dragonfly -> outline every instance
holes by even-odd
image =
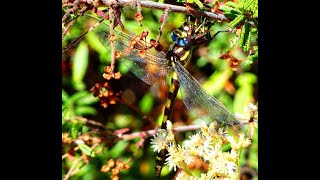
[[[241,122],[220,102],[214,97],[210,95],[203,89],[201,85],[185,68],[190,60],[192,55],[193,48],[214,38],[219,32],[211,36],[209,28],[213,23],[206,19],[193,22],[188,17],[181,27],[171,33],[171,37],[173,41],[167,52],[157,50],[149,43],[142,37],[131,35],[117,29],[114,29],[115,38],[114,41],[115,48],[120,54],[119,60],[126,66],[140,79],[149,85],[160,84],[169,84],[169,90],[165,107],[164,114],[160,129],[166,129],[166,123],[171,117],[175,100],[179,89],[184,103],[191,113],[195,114],[199,118],[207,122],[217,121],[219,124],[232,126],[236,125],[243,126]],[[97,22],[98,27],[91,30],[98,35],[100,41],[103,46],[107,47],[110,41],[108,37],[110,30],[110,25],[102,19],[96,17],[89,14],[85,16],[91,21]],[[157,153],[155,170],[156,176],[160,177],[161,171],[164,164],[165,158],[167,151],[164,149]]]

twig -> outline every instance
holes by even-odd
[[[67,10],[62,18],[62,22],[64,22],[67,18],[67,17],[71,12],[75,12],[78,8],[79,7],[73,7]]]
[[[64,180],[66,180],[71,176],[75,174],[76,174],[79,169],[74,169],[77,167],[75,166],[79,164],[81,160],[82,160],[87,156],[84,154],[82,154],[82,156],[76,160],[75,161],[72,165],[68,172],[65,176]],[[97,143],[95,144],[90,147],[92,151],[100,144]]]
[[[115,51],[113,38],[114,34],[113,32],[114,24],[112,23],[112,19],[114,19],[113,16],[113,8],[109,8],[109,12],[110,28],[109,36],[111,51],[111,75],[114,76],[114,72],[115,60]]]
[[[66,158],[67,156],[68,158],[68,153],[64,153],[66,154],[62,155],[62,160]]]
[[[135,152],[131,157],[131,158],[127,160],[126,164],[128,164],[132,161],[133,161],[135,157],[136,157],[138,153],[141,149],[142,145],[144,141],[144,139],[141,140],[137,143],[138,145],[137,144],[138,148]]]
[[[64,30],[64,31],[62,35],[62,40],[70,28],[74,23],[76,19],[72,19],[71,22],[69,22],[67,26]]]
[[[130,140],[136,138],[146,138],[152,136],[156,133],[157,130],[155,128],[154,130],[150,130],[146,131],[137,132],[130,134],[125,134],[120,137],[123,140]],[[201,126],[199,125],[190,125],[186,126],[182,126],[174,128],[174,131],[177,132],[189,131],[196,130],[200,129]]]
[[[208,18],[224,21],[229,21],[224,15],[206,11],[200,11],[195,9],[194,12],[189,11],[186,7],[182,6],[178,6],[169,4],[165,4],[149,1],[141,1],[140,3],[142,8],[143,7],[158,9],[164,10],[168,9],[169,12],[175,12],[188,14],[190,15],[201,16],[210,17]],[[123,6],[131,6],[132,2],[132,0],[118,0],[117,2],[106,0],[102,0],[103,3],[108,6],[112,5]]]
[[[96,23],[96,24],[91,27],[86,31],[82,34],[76,39],[62,49],[62,53],[63,53],[76,43],[80,40],[89,32],[93,29],[97,27],[103,20],[104,22],[104,19],[101,19],[101,20]]]
[[[160,38],[162,34],[164,27],[165,24],[168,17],[168,9],[165,9],[160,19],[160,23],[161,21],[162,23],[159,29],[159,34],[156,40],[156,42],[159,42],[160,40]]]
[[[72,166],[69,170],[67,174],[65,175],[64,180],[66,180],[71,176],[74,174],[74,170],[77,164],[83,159],[84,159],[85,155],[84,153],[83,155],[74,162]]]
[[[104,129],[106,129],[106,126],[99,122],[92,120],[90,120],[86,118],[78,116],[74,116],[70,119],[66,119],[66,121],[72,121],[79,120],[86,124],[90,124],[101,127]]]
[[[68,158],[68,153],[66,153],[62,156],[62,160],[66,158],[67,156]],[[77,145],[74,149],[74,151],[76,151],[80,149],[79,145],[78,147]]]
[[[122,140],[130,140],[136,138],[146,138],[154,135],[157,131],[155,128],[154,130],[150,130],[146,131],[137,132],[130,134],[119,135]],[[188,125],[186,126],[182,126],[173,128],[173,131],[176,132],[193,131],[197,130],[201,128],[201,125]],[[243,121],[243,123],[248,124],[248,122]]]

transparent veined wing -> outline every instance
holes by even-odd
[[[151,85],[156,84],[168,84],[168,78],[172,71],[172,67],[168,63],[165,53],[157,51],[153,48],[146,50],[143,56],[140,54],[140,50],[145,47],[151,45],[147,42],[142,40],[137,43],[133,49],[129,47],[131,41],[135,37],[121,31],[117,29],[114,29],[114,33],[115,37],[114,43],[116,51],[120,52],[120,57],[117,59],[127,67],[139,78],[145,82]],[[110,26],[106,21],[102,21],[92,32],[98,35],[100,41],[103,46],[109,46],[109,42],[110,42],[108,37],[110,33]],[[101,20],[91,15],[87,15],[87,21],[93,21],[98,22]]]
[[[195,113],[196,116],[207,122],[210,122],[214,120],[218,121],[221,124],[234,125],[236,124],[242,127],[242,123],[238,120],[236,118],[232,113],[227,110],[225,106],[221,103],[214,97],[206,93],[197,80],[179,63],[174,63],[173,67],[177,74],[180,85],[180,89],[182,98],[184,103],[191,113]]]

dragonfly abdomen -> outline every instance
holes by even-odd
[[[171,85],[169,90],[167,99],[166,104],[164,111],[164,115],[162,120],[161,129],[166,129],[167,120],[170,119],[171,119],[172,115],[173,105],[174,107],[175,98],[179,89],[179,81],[178,81],[176,76],[174,74],[176,73],[173,73],[171,81],[172,81]],[[156,161],[155,172],[156,176],[160,176],[163,165],[164,164],[167,152],[167,150],[165,149],[161,149],[159,153],[157,153]]]

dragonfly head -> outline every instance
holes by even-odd
[[[205,18],[195,18],[195,20],[191,20],[190,16],[189,16],[182,26],[172,32],[171,33],[171,37],[174,42],[181,47],[192,46],[200,44],[209,40],[211,36],[210,33],[209,28],[210,30],[211,25],[213,25],[209,19]]]

